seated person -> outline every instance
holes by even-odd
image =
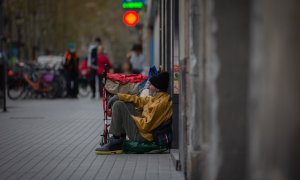
[[[96,154],[115,153],[122,153],[122,147],[123,143],[128,135],[129,140],[143,142],[152,142],[153,140],[152,131],[158,127],[162,123],[168,120],[172,117],[173,110],[172,109],[172,102],[171,98],[167,92],[169,81],[169,75],[167,72],[163,72],[149,79],[150,83],[149,88],[149,96],[145,97],[141,97],[133,95],[123,94],[119,93],[111,98],[108,103],[108,107],[112,106],[112,119],[109,131],[109,133],[113,135],[109,142],[101,147],[96,149]]]
[[[124,64],[123,62],[121,66],[122,72],[122,74],[132,74],[133,73],[132,70],[132,66],[130,62],[124,62]]]

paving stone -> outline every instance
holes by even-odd
[[[110,155],[96,155],[94,151],[98,146],[103,127],[103,117],[102,102],[99,100],[90,100],[89,98],[81,99],[31,100],[7,101],[8,111],[0,113],[0,179],[14,180],[19,179],[25,180],[42,179],[76,180],[77,179],[108,179],[112,180],[119,179],[123,180],[142,179],[152,180],[159,179],[171,179],[180,180],[184,179],[182,172],[176,171],[169,154],[132,154]]]

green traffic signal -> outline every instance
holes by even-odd
[[[143,4],[144,6],[143,2],[123,2],[122,5],[123,8],[126,9],[139,9],[143,8]]]

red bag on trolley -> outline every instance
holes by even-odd
[[[105,85],[105,89],[110,93],[115,94],[120,93],[133,94],[137,94],[139,91],[139,86],[143,81],[147,80],[148,77],[141,74],[117,74],[107,73],[107,75]]]
[[[143,82],[143,81],[148,79],[148,77],[141,74],[125,74],[111,73],[107,73],[107,74],[106,78],[114,81],[117,81],[123,84],[130,83],[138,83]]]

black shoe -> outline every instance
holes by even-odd
[[[124,140],[123,138],[118,139],[110,138],[108,143],[100,147],[95,150],[97,152],[95,153],[101,155],[106,154],[122,154],[123,152],[122,148]]]
[[[92,94],[91,99],[94,99],[95,97],[95,95],[93,95]]]

